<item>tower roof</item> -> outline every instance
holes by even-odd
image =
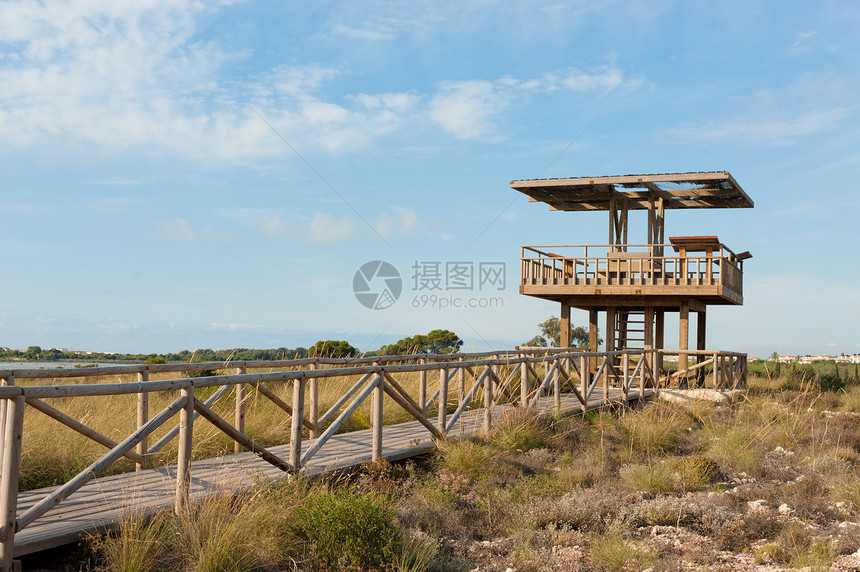
[[[627,209],[632,210],[648,209],[651,199],[663,198],[664,209],[723,208],[752,208],[755,204],[727,171],[653,174],[553,179],[540,179],[511,181],[510,187],[529,196],[531,202],[546,202],[552,210],[576,211],[609,210],[611,197],[617,200],[627,200]]]

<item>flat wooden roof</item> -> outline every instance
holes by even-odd
[[[510,183],[510,187],[527,195],[532,202],[546,202],[552,210],[575,211],[609,210],[610,195],[620,199],[627,198],[627,208],[631,210],[648,210],[651,198],[663,197],[664,209],[722,208],[752,208],[755,204],[727,171],[710,172],[652,174],[554,179],[517,180]]]

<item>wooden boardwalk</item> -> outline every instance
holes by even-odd
[[[173,509],[177,482],[176,465],[94,479],[14,536],[14,552],[17,557],[78,541],[83,535],[103,531],[117,525],[128,513],[151,513]],[[244,491],[261,482],[282,480],[286,474],[253,453],[246,452],[192,462],[190,497],[192,501],[200,501],[210,496]],[[306,475],[314,476],[355,467],[372,459],[372,429],[366,429],[333,436],[302,470]],[[418,420],[383,427],[383,456],[391,461],[425,454],[436,446],[429,432]],[[479,408],[464,412],[448,434],[451,438],[463,438],[480,434],[485,409]],[[25,511],[58,487],[51,487],[18,493],[18,511]],[[623,401],[620,389],[609,388],[608,400],[604,401],[602,392],[596,391],[589,397],[587,410]],[[581,404],[573,394],[560,394],[562,414],[574,414],[582,410]],[[548,412],[553,408],[553,396],[539,398],[538,409]],[[497,420],[511,405],[498,404],[493,407],[493,419]],[[269,448],[276,455],[287,456],[288,444]],[[634,401],[640,398],[639,389],[631,388],[627,398]],[[302,447],[310,448],[315,440],[305,440]],[[644,397],[652,396],[653,390],[646,388]]]

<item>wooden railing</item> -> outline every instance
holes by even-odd
[[[665,253],[672,252],[672,245],[623,245],[624,251],[616,251],[620,245],[571,245],[521,246],[521,285],[608,286],[723,286],[742,296],[742,260],[721,243],[709,254],[696,252],[666,257]]]
[[[590,353],[576,348],[520,349],[511,351],[464,354],[389,356],[351,359],[311,358],[296,360],[135,365],[65,369],[22,369],[0,370],[0,427],[3,431],[0,494],[0,571],[11,570],[15,535],[122,458],[133,460],[138,470],[146,469],[152,457],[174,439],[178,439],[174,509],[180,513],[188,506],[192,448],[198,419],[203,418],[234,441],[236,451],[247,449],[286,473],[301,472],[367,399],[371,399],[370,420],[373,459],[382,459],[383,403],[387,398],[423,425],[434,439],[445,439],[466,409],[483,408],[483,430],[490,430],[494,406],[501,403],[535,406],[559,408],[563,391],[575,396],[584,412],[596,391],[607,397],[611,387],[619,390],[625,403],[633,388],[640,397],[648,386],[654,387],[654,367],[663,352],[635,350]],[[39,412],[106,447],[107,452],[61,486],[53,489],[32,506],[19,513],[17,505],[25,414],[29,411]],[[137,395],[136,429],[118,443],[46,402],[58,398],[84,399],[112,395]],[[283,459],[245,433],[245,407],[250,389],[271,401],[291,420],[287,457]],[[319,385],[332,377],[355,382],[324,412],[319,411]],[[214,404],[235,389],[235,412],[232,424],[213,410]],[[121,383],[91,383],[95,378],[132,374],[138,380]],[[164,393],[169,404],[157,412],[150,411],[150,396]],[[406,390],[404,377],[418,373],[417,396]],[[151,445],[147,440],[161,428],[168,428],[178,414],[179,421]],[[284,385],[292,389],[289,404],[272,390]],[[203,371],[219,371],[223,374],[200,377],[169,377]],[[710,351],[713,361],[730,355],[745,362],[744,355]],[[57,385],[55,380],[74,379],[79,383]],[[305,429],[312,440],[309,447],[303,444]],[[168,375],[169,379],[149,380],[153,374]],[[253,372],[248,371],[277,368],[281,371]],[[721,365],[721,380],[729,379]]]

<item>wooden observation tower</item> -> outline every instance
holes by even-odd
[[[663,349],[666,313],[679,315],[679,350],[687,350],[689,346],[690,312],[697,313],[696,349],[704,351],[706,339],[706,311],[708,305],[743,305],[743,261],[751,257],[749,252],[735,253],[720,242],[717,236],[682,236],[665,238],[665,212],[673,209],[752,208],[755,204],[727,171],[511,181],[510,187],[529,196],[530,201],[547,203],[552,211],[609,211],[608,244],[582,245],[523,246],[521,250],[521,270],[520,293],[557,302],[561,305],[561,347],[570,346],[570,307],[589,311],[589,351],[597,351],[600,312],[605,315],[604,337],[607,351],[630,349]],[[628,244],[628,212],[637,210],[647,211],[647,244]],[[678,373],[687,371],[687,354],[679,353]]]

